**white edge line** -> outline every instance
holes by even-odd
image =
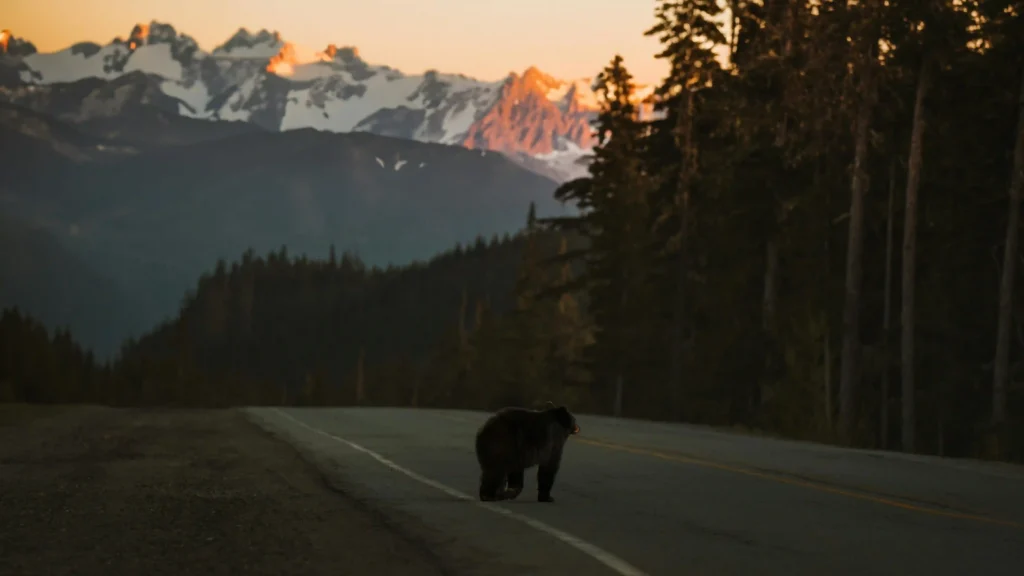
[[[519,521],[568,545],[582,552],[623,576],[648,576],[647,574],[618,557],[584,540],[530,517],[516,513],[496,505],[479,501],[466,494],[405,468],[394,462],[360,445],[310,426],[277,408],[270,408],[276,413],[310,431],[334,440],[371,457],[387,467],[423,484],[434,488],[452,497],[472,503],[479,507]]]

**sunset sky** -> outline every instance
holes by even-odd
[[[8,0],[0,17],[0,26],[34,43],[41,52],[55,51],[84,40],[105,44],[117,36],[126,37],[135,23],[155,20],[172,24],[176,29],[194,37],[203,49],[211,50],[243,26],[253,31],[263,28],[279,31],[285,40],[320,50],[330,43],[357,46],[363,58],[372,63],[386,64],[411,74],[434,68],[489,80],[499,79],[511,71],[520,72],[533,65],[559,78],[593,77],[616,52],[620,52],[639,83],[657,82],[667,70],[667,66],[653,57],[659,44],[642,34],[653,22],[654,0],[308,0],[302,1],[232,0]]]

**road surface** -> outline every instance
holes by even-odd
[[[723,433],[698,427],[577,415],[582,434],[570,438],[553,492],[554,504],[537,503],[535,469],[528,472],[526,488],[517,501],[493,504],[476,501],[478,470],[472,450],[474,432],[488,415],[474,412],[370,408],[246,408],[251,420],[296,446],[340,489],[385,513],[393,522],[434,549],[457,574],[614,575],[901,575],[1019,575],[1024,573],[1024,468],[992,463],[966,462],[852,450]]]

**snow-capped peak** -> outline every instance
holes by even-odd
[[[281,36],[279,32],[261,29],[254,34],[244,27],[238,29],[225,43],[215,48],[210,55],[214,58],[223,61],[262,61],[261,67],[267,72],[284,77],[292,77],[300,65],[321,61],[329,59],[320,52],[301,45],[286,41]]]
[[[135,25],[126,39],[119,38],[104,46],[86,41],[54,53],[39,54],[31,47],[11,70],[25,87],[25,95],[43,86],[93,78],[112,81],[135,71],[144,82],[158,82],[159,90],[176,101],[181,114],[197,118],[248,121],[270,130],[315,129],[336,132],[364,131],[395,137],[462,146],[482,151],[498,151],[534,164],[542,163],[562,174],[580,169],[576,165],[594,143],[590,123],[600,104],[591,86],[593,78],[560,80],[533,66],[498,81],[485,81],[458,74],[430,70],[420,74],[406,74],[384,65],[367,63],[355,46],[334,43],[318,51],[284,40],[277,31],[238,29],[226,42],[205,53],[193,39],[169,25],[153,21]],[[0,38],[0,53],[13,54],[14,37],[6,30]],[[650,87],[638,87],[638,100],[650,94]],[[83,100],[82,106],[96,106],[91,95]],[[21,89],[9,96],[17,101]],[[389,169],[402,170],[398,162]],[[128,87],[121,95],[130,97]]]
[[[251,33],[245,27],[241,28],[223,44],[213,49],[212,55],[223,58],[272,58],[280,52],[285,43],[278,32],[262,29],[255,33]]]
[[[361,61],[358,48],[351,46],[347,46],[339,47],[334,44],[330,44],[324,51],[319,54],[325,61],[338,61],[348,63],[355,61]]]
[[[198,45],[193,38],[176,30],[172,25],[158,22],[154,20],[149,23],[139,23],[134,26],[125,43],[129,50],[133,52],[144,46],[165,45],[170,47],[171,57],[179,62],[188,62],[198,54],[199,50]]]
[[[178,33],[172,25],[161,23],[154,20],[149,23],[139,23],[134,26],[129,36],[129,42],[136,42],[141,45],[143,44],[172,43],[176,41],[182,41],[196,43],[189,36]]]
[[[596,96],[591,88],[592,79],[581,79],[566,81],[555,78],[542,71],[535,66],[531,66],[524,71],[521,76],[513,72],[509,73],[506,82],[523,85],[527,90],[537,92],[544,95],[547,100],[556,104],[562,112],[596,111],[600,108]]]

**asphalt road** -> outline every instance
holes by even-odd
[[[247,408],[251,419],[299,448],[318,465],[330,482],[382,512],[396,525],[447,559],[457,574],[715,575],[979,575],[1024,574],[1024,467],[852,450],[723,433],[698,427],[577,415],[582,434],[570,438],[553,492],[554,504],[537,503],[535,469],[528,471],[526,489],[515,502],[487,504],[476,501],[478,470],[473,453],[473,435],[487,415],[473,412],[359,408],[345,409]]]

